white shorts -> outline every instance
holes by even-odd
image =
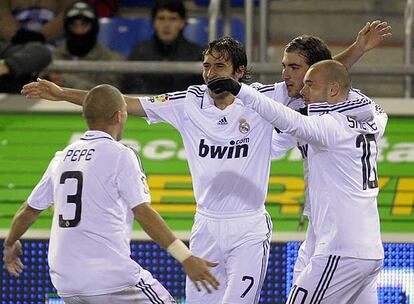
[[[377,277],[382,267],[383,260],[370,260],[330,255],[331,256],[313,256],[295,281],[288,298],[285,304],[326,304],[330,303],[341,304],[351,304],[356,303],[373,304],[377,303],[376,290],[376,285]]]
[[[316,239],[311,221],[309,221],[308,227],[306,232],[306,236],[305,240],[301,245],[298,251],[298,256],[295,263],[293,273],[293,285],[297,279],[309,263],[311,258],[314,254],[315,242]],[[372,280],[361,292],[358,297],[353,304],[373,304],[378,303],[377,286],[377,280]]]
[[[136,285],[121,291],[108,294],[91,296],[83,296],[63,297],[65,304],[136,304],[138,303],[143,304],[175,304],[176,302],[167,290],[162,286],[160,282],[153,278],[151,274],[142,268],[141,277]]]
[[[253,304],[258,303],[263,282],[266,274],[272,230],[272,223],[269,215],[264,209],[253,214],[232,218],[220,219],[211,217],[204,213],[197,212],[195,218],[190,241],[190,249],[196,255],[210,261],[218,261],[219,265],[210,269],[220,283],[219,290],[213,290],[211,294],[204,291],[199,292],[188,278],[186,282],[186,296],[188,304],[228,304],[232,303],[243,304]]]
[[[315,247],[315,242],[316,238],[314,232],[311,222],[309,221],[305,239],[303,243],[301,245],[298,251],[298,255],[296,260],[295,263],[293,271],[293,281],[294,283],[304,269],[309,263],[311,257],[313,256]]]

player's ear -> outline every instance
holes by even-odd
[[[245,74],[246,70],[246,67],[242,65],[243,66],[238,67],[235,71],[235,76],[237,77],[235,77],[239,82],[240,80],[241,79],[242,79]]]
[[[111,123],[113,124],[117,124],[121,122],[122,118],[122,114],[120,110],[117,111],[112,115],[111,119]]]
[[[338,82],[334,81],[329,84],[329,89],[328,94],[329,92],[330,97],[335,97],[340,94],[341,90],[340,84]]]

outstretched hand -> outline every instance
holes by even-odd
[[[358,46],[364,53],[380,45],[384,40],[392,35],[391,30],[391,25],[390,27],[386,21],[376,20],[371,22],[367,22],[365,26],[360,30],[357,36],[356,43]]]
[[[239,82],[232,78],[228,77],[219,77],[211,80],[207,83],[208,88],[213,92],[216,94],[219,94],[227,91],[228,92],[235,96],[239,93],[241,89],[241,85]]]
[[[32,99],[38,98],[55,101],[62,100],[63,89],[57,85],[52,82],[48,81],[44,79],[38,78],[37,81],[24,85],[20,93],[27,98]]]
[[[19,257],[23,254],[22,246],[20,242],[21,241],[17,241],[12,245],[14,246],[5,246],[3,259],[5,263],[6,268],[9,273],[14,276],[17,277],[23,272],[24,266]]]
[[[219,264],[216,262],[210,262],[195,256],[191,256],[182,262],[184,270],[187,275],[195,285],[198,291],[201,291],[200,283],[208,293],[211,293],[211,287],[218,290],[219,283],[213,274],[210,272],[209,267],[214,267]]]

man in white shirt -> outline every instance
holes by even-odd
[[[169,293],[151,274],[130,258],[130,236],[134,217],[150,237],[171,254],[182,264],[186,273],[199,290],[202,285],[208,293],[212,287],[217,289],[219,284],[208,268],[216,265],[193,255],[182,241],[178,240],[157,212],[151,207],[149,190],[139,156],[131,149],[119,143],[127,117],[127,106],[123,97],[117,89],[108,85],[94,87],[87,95],[83,104],[83,115],[88,125],[88,130],[83,137],[56,154],[39,183],[14,217],[11,228],[5,242],[4,260],[8,271],[18,277],[25,267],[18,257],[23,253],[19,239],[36,220],[41,212],[53,204],[55,208],[53,218],[48,257],[51,279],[59,294],[67,304],[78,303],[176,303]]]
[[[212,270],[224,286],[218,291],[210,294],[197,292],[192,285],[187,282],[186,291],[187,301],[194,304],[215,303],[257,303],[267,267],[268,253],[272,227],[270,217],[264,209],[269,173],[272,129],[270,125],[253,112],[241,108],[240,103],[228,94],[213,94],[204,86],[191,86],[187,91],[170,93],[149,98],[137,98],[127,97],[128,112],[135,115],[146,117],[150,123],[163,121],[171,124],[181,133],[189,164],[197,206],[197,212],[190,242],[191,250],[204,258],[220,262],[219,266]],[[248,76],[246,55],[242,46],[231,38],[222,38],[211,43],[204,54],[203,75],[206,82],[220,76],[228,76],[242,81]],[[81,105],[85,91],[62,88],[40,79],[39,82],[28,84],[21,93],[32,98],[41,98],[53,100],[64,100]],[[360,43],[366,45],[381,41],[383,33],[374,27],[371,32],[363,33]],[[289,98],[276,100],[289,105]],[[252,161],[252,153],[262,156]],[[361,54],[357,52],[353,55],[359,58]]]
[[[371,121],[361,122],[337,112],[331,112],[317,116],[304,116],[266,97],[255,90],[239,83],[230,78],[217,78],[209,83],[209,89],[217,93],[228,91],[242,100],[243,104],[256,111],[265,119],[284,132],[291,134],[301,140],[308,143],[307,155],[308,169],[308,194],[311,202],[310,207],[315,244],[312,257],[295,282],[287,303],[354,303],[364,289],[369,288],[376,279],[381,268],[384,254],[380,236],[380,226],[376,200],[378,193],[378,184],[376,163],[377,151],[376,141],[384,134],[387,117],[379,108]],[[310,102],[326,100],[330,104],[337,104],[347,98],[351,85],[349,74],[344,66],[332,59],[314,64],[305,75],[304,84],[301,94]],[[376,298],[371,298],[368,303],[376,303]]]
[[[298,109],[305,106],[300,92],[303,86],[303,79],[310,66],[319,61],[323,60],[334,59],[342,63],[345,67],[349,69],[367,52],[381,44],[383,40],[391,36],[391,28],[385,21],[375,20],[366,24],[358,33],[355,42],[342,52],[332,57],[331,52],[325,42],[318,37],[310,35],[302,35],[295,38],[287,44],[283,52],[282,65],[282,77],[283,81],[265,85],[258,83],[252,84],[256,89],[268,97],[284,104],[293,109]]]

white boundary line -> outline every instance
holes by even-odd
[[[385,243],[414,243],[414,233],[382,233],[382,241]],[[305,236],[305,232],[273,232],[272,238],[272,242],[304,241]],[[22,239],[49,239],[50,235],[50,230],[44,229],[32,229],[27,232]],[[131,240],[138,240],[145,241],[150,240],[149,236],[145,233],[141,231],[134,231],[131,236]],[[190,236],[190,231],[174,231],[175,235],[179,238],[183,240],[189,240]],[[4,239],[8,233],[8,229],[0,229],[0,239]]]

